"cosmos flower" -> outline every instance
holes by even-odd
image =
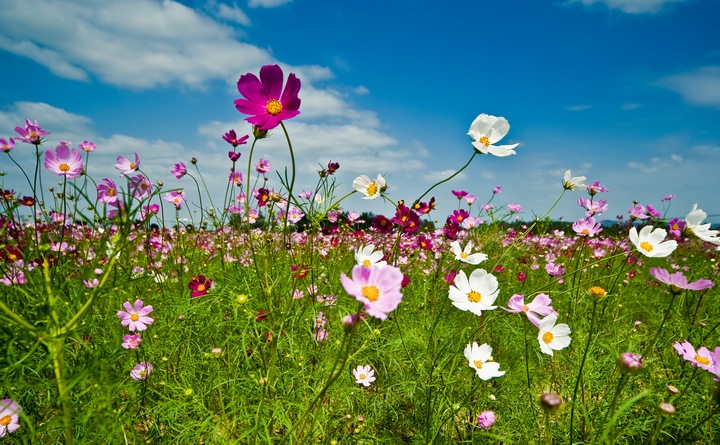
[[[677,247],[677,242],[674,240],[663,241],[667,233],[664,229],[659,228],[653,229],[653,226],[649,225],[642,228],[638,234],[636,227],[632,227],[629,232],[629,239],[643,255],[650,257],[666,257],[672,253]]]
[[[144,306],[143,300],[137,299],[132,306],[129,301],[124,303],[125,311],[118,311],[117,316],[121,319],[121,323],[123,326],[127,326],[130,331],[142,331],[147,329],[147,325],[154,324],[154,319],[148,316],[153,310],[152,305]]]
[[[387,188],[386,180],[379,174],[376,179],[372,180],[366,175],[361,175],[353,180],[353,188],[364,195],[363,199],[375,199],[381,195]]]
[[[471,253],[473,248],[473,242],[469,240],[464,249],[461,249],[459,241],[455,240],[450,245],[452,251],[455,256],[455,259],[472,265],[476,265],[485,260],[489,257],[486,254],[478,252],[474,253]]]
[[[93,142],[83,141],[83,143],[80,143],[78,147],[82,150],[89,153],[96,150],[96,146]]]
[[[489,153],[499,157],[503,157],[516,154],[514,150],[519,144],[505,145],[498,146],[493,145],[502,139],[509,132],[510,126],[507,120],[503,117],[498,117],[482,113],[471,124],[468,134],[473,140],[472,144],[476,151],[482,154]]]
[[[691,231],[699,238],[704,241],[712,243],[716,245],[720,245],[720,239],[718,236],[718,230],[710,230],[711,224],[709,223],[702,224],[707,217],[707,214],[703,210],[698,208],[696,202],[685,218],[686,224],[686,228]]]
[[[591,237],[602,232],[601,224],[596,222],[596,220],[591,216],[589,217],[581,218],[573,223],[572,226],[573,230],[580,236],[584,236]]]
[[[355,383],[364,385],[365,387],[369,387],[371,383],[377,379],[374,376],[374,370],[368,365],[365,366],[359,366],[353,370],[353,374],[355,378]]]
[[[175,179],[180,179],[186,175],[187,174],[187,170],[186,165],[182,162],[180,162],[175,164],[173,168],[170,172],[177,178]]]
[[[130,373],[131,378],[134,380],[146,380],[152,372],[153,368],[152,364],[148,362],[141,362],[134,366]]]
[[[67,145],[61,144],[56,147],[54,152],[51,150],[47,150],[45,154],[44,167],[49,170],[59,175],[64,176],[68,179],[72,179],[77,177],[83,172],[83,163],[81,154],[75,149],[70,149]]]
[[[142,341],[140,334],[127,334],[123,336],[123,340],[122,347],[126,349],[137,349]]]
[[[586,177],[584,176],[572,177],[570,169],[563,174],[563,189],[572,191],[587,187],[585,184]]]
[[[112,204],[118,201],[118,192],[117,185],[111,180],[107,178],[103,178],[104,184],[97,184],[97,193],[98,201],[103,202],[107,204]]]
[[[14,148],[15,144],[15,140],[13,138],[9,138],[7,141],[5,138],[0,138],[0,151],[5,153],[9,153]]]
[[[0,437],[4,437],[18,429],[20,427],[19,420],[19,415],[22,410],[22,407],[12,399],[8,398],[0,400]]]
[[[499,377],[505,374],[505,371],[499,371],[499,363],[492,361],[492,349],[488,344],[478,345],[475,341],[471,344],[468,344],[464,351],[464,356],[468,361],[470,367],[474,369],[480,379],[486,381],[492,378]]]
[[[43,130],[40,126],[37,121],[32,122],[28,119],[26,119],[24,127],[16,126],[15,131],[19,134],[18,140],[35,145],[40,145],[44,136],[51,134],[50,132]]]
[[[234,147],[236,147],[239,145],[245,144],[250,135],[245,135],[238,139],[235,131],[236,130],[232,129],[223,135],[223,139]]]
[[[252,73],[242,75],[237,83],[238,89],[243,98],[234,101],[237,110],[242,113],[252,115],[244,120],[254,125],[260,130],[269,130],[278,126],[280,122],[297,116],[301,101],[298,97],[301,83],[294,73],[290,73],[283,91],[283,70],[277,65],[265,65],[260,70],[260,80]]]
[[[659,281],[670,286],[675,294],[681,290],[703,290],[711,288],[714,284],[711,280],[703,279],[699,279],[689,284],[685,275],[680,272],[671,273],[665,269],[654,267],[649,270],[651,276],[652,276]]]
[[[469,311],[479,316],[484,311],[495,309],[498,306],[493,306],[499,291],[497,278],[491,274],[482,269],[475,269],[468,278],[464,271],[460,271],[454,280],[454,284],[449,287],[449,296],[454,306],[463,311]]]
[[[542,352],[549,355],[553,356],[553,350],[560,350],[565,348],[570,345],[571,341],[570,333],[571,335],[570,327],[566,324],[561,324],[555,325],[558,316],[552,313],[541,320],[539,326],[538,339],[540,346]]]
[[[381,267],[387,265],[387,262],[382,260],[384,256],[383,252],[374,250],[375,246],[373,244],[369,244],[365,246],[362,245],[355,251],[354,256],[357,265],[366,267],[377,266]]]
[[[140,165],[139,155],[136,153],[134,153],[134,162],[122,156],[117,156],[117,162],[114,167],[121,172],[121,176],[126,176],[138,170]]]
[[[490,410],[483,411],[478,417],[477,422],[478,426],[486,430],[488,430],[496,421],[496,416],[494,412]]]
[[[507,312],[514,313],[524,313],[534,326],[539,327],[541,318],[540,316],[545,317],[552,314],[557,316],[558,314],[551,305],[552,301],[548,295],[544,294],[538,294],[531,303],[525,304],[523,295],[516,294],[512,296],[508,302],[508,308],[504,308]]]
[[[686,360],[690,362],[692,365],[713,372],[714,364],[712,353],[705,347],[701,347],[696,351],[694,347],[686,340],[682,343],[676,342],[673,346],[676,351]]]
[[[260,158],[256,166],[256,171],[259,173],[264,174],[270,171],[272,167],[270,161],[267,160],[263,158]]]
[[[382,267],[374,266],[368,267],[355,265],[352,270],[352,279],[341,273],[341,282],[347,293],[363,304],[367,313],[372,316],[383,320],[387,318],[388,313],[397,308],[402,299],[401,286],[404,276],[398,267],[387,265]]]
[[[180,190],[180,191],[175,190],[170,192],[165,193],[163,200],[171,203],[175,205],[176,209],[180,209],[183,202],[185,202],[185,195],[184,191]]]
[[[203,275],[199,275],[193,278],[188,285],[188,288],[192,291],[190,295],[193,299],[207,294],[209,290],[213,288],[213,281]]]

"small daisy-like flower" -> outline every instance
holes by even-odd
[[[495,309],[498,306],[493,306],[499,292],[497,278],[491,274],[482,269],[475,269],[468,278],[464,271],[460,271],[454,280],[454,284],[449,287],[449,296],[453,305],[462,310],[471,312],[479,316],[484,311]]]
[[[374,370],[368,365],[365,366],[359,366],[353,370],[353,374],[355,378],[355,383],[364,385],[365,387],[369,387],[371,383],[377,379],[374,376]]]
[[[171,169],[170,173],[171,173],[177,178],[175,179],[180,179],[186,175],[187,174],[187,170],[186,166],[183,162],[179,162],[174,165],[173,169]]]
[[[482,154],[491,154],[495,156],[502,157],[516,154],[514,149],[520,144],[504,145],[497,146],[492,144],[494,144],[502,139],[509,132],[510,126],[507,120],[503,117],[498,117],[482,113],[471,124],[468,134],[473,140],[472,144],[476,151]]]
[[[188,287],[191,291],[191,297],[195,298],[206,295],[209,290],[213,288],[213,281],[203,275],[199,275],[193,278],[188,285]]]
[[[297,97],[302,83],[293,73],[289,74],[287,81],[283,90],[283,70],[277,65],[265,65],[260,70],[260,78],[251,73],[242,75],[237,83],[238,90],[243,97],[234,101],[236,107],[239,112],[250,115],[246,121],[264,131],[276,128],[282,121],[298,116],[301,100]]]
[[[79,146],[80,149],[85,151],[86,152],[91,152],[96,150],[96,146],[93,142],[83,141],[83,143],[80,143]]]
[[[499,377],[505,374],[505,371],[499,371],[499,363],[492,361],[492,349],[488,344],[478,345],[475,341],[471,344],[468,344],[465,349],[464,354],[469,363],[469,366],[475,370],[479,378],[485,381],[495,377]]]
[[[539,327],[541,319],[539,315],[544,317],[553,314],[557,316],[558,314],[552,306],[552,301],[548,295],[544,294],[538,294],[531,303],[525,304],[524,295],[517,294],[512,296],[508,302],[508,307],[505,311],[512,313],[524,313],[534,326]]]
[[[469,240],[464,249],[461,249],[459,242],[456,240],[451,243],[450,246],[452,251],[455,255],[455,259],[472,265],[476,265],[485,260],[489,257],[486,254],[478,252],[476,253],[471,253],[473,248],[473,242]]]
[[[584,181],[587,180],[585,176],[572,177],[570,169],[564,173],[563,180],[563,189],[572,191],[586,188]]]
[[[152,364],[148,362],[141,362],[134,366],[130,373],[131,378],[134,380],[146,380],[152,372],[153,368]]]
[[[382,260],[383,256],[384,256],[383,252],[374,250],[375,246],[373,244],[369,244],[365,246],[361,245],[355,252],[354,256],[356,261],[356,264],[362,266],[366,267],[377,266],[383,266],[387,265],[387,262]]]
[[[12,399],[8,398],[0,400],[0,437],[3,437],[17,430],[20,426],[19,421],[19,415],[22,410],[20,405]]]
[[[660,228],[653,229],[653,226],[649,225],[642,228],[639,233],[635,227],[632,227],[629,232],[629,240],[635,245],[639,252],[648,257],[666,257],[672,253],[677,247],[677,242],[674,240],[663,241],[668,233],[665,230]]]
[[[363,199],[375,199],[381,195],[387,188],[386,182],[382,175],[378,175],[376,179],[372,180],[367,175],[362,175],[353,180],[353,188],[364,195]]]
[[[145,306],[142,300],[137,299],[132,306],[129,301],[124,303],[125,311],[118,311],[117,316],[121,319],[121,323],[123,326],[127,326],[130,331],[142,331],[147,329],[147,325],[154,324],[154,319],[148,316],[153,310],[152,305]]]
[[[553,356],[553,350],[560,350],[565,348],[570,345],[571,341],[570,335],[571,333],[569,326],[566,324],[561,324],[555,325],[557,318],[556,314],[552,314],[547,316],[540,321],[538,339],[540,346],[542,352],[549,355]]]

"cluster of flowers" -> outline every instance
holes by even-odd
[[[155,320],[148,315],[153,311],[153,307],[149,305],[145,306],[143,300],[137,299],[132,306],[129,301],[124,303],[124,311],[118,311],[117,315],[121,320],[122,326],[127,326],[131,334],[124,335],[122,346],[126,349],[135,349],[139,348],[142,340],[139,332],[146,330],[148,325],[153,324]],[[142,361],[134,366],[130,373],[131,378],[135,380],[146,380],[154,368],[150,362]]]

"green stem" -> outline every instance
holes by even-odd
[[[575,407],[576,405],[576,398],[582,375],[584,364],[592,342],[593,330],[595,322],[595,317],[597,306],[597,298],[593,298],[593,308],[591,317],[591,321],[588,334],[588,338],[581,362],[574,388],[571,408],[570,427],[569,435],[571,445],[573,442],[573,436],[574,432],[573,428]]]
[[[460,168],[460,169],[450,176],[445,179],[438,182],[433,185],[420,196],[415,201],[418,202],[431,191],[436,187],[452,179],[461,173],[465,169],[468,167],[478,153],[477,151],[473,151],[472,155],[465,165]]]
[[[290,208],[291,203],[293,199],[293,192],[295,180],[296,172],[296,167],[294,153],[291,141],[288,133],[282,121],[281,120],[280,125],[282,128],[286,138],[288,144],[291,161],[291,177],[289,186],[287,204],[285,210],[285,214],[283,231],[284,235],[284,241],[289,247],[288,238],[288,221],[289,223],[288,215]]]
[[[70,445],[73,443],[72,418],[72,413],[70,403],[70,388],[66,385],[65,378],[64,348],[62,338],[57,337],[53,337],[47,342],[48,349],[52,357],[54,370],[61,404],[63,412],[64,430],[65,445]]]

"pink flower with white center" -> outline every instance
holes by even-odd
[[[45,154],[44,167],[49,170],[59,175],[64,176],[68,179],[73,179],[80,175],[83,171],[83,163],[81,154],[75,149],[70,149],[67,145],[59,144],[54,151],[48,149]]]
[[[263,158],[260,158],[256,166],[256,170],[258,173],[265,174],[270,171],[272,167],[270,161]]]
[[[0,400],[0,438],[12,433],[20,427],[19,420],[19,415],[22,411],[22,407],[12,399],[8,398]]]
[[[688,280],[682,272],[671,273],[665,269],[653,267],[649,271],[651,275],[659,281],[672,287],[672,292],[677,293],[681,290],[703,290],[708,289],[714,286],[714,283],[710,280],[704,279],[700,279],[688,284]]]
[[[701,347],[696,351],[694,347],[686,340],[682,343],[676,342],[673,346],[676,351],[686,360],[690,362],[694,366],[713,372],[715,366],[712,354],[706,347]]]
[[[558,315],[558,314],[551,305],[552,301],[547,294],[538,294],[531,303],[525,304],[523,295],[516,294],[512,296],[508,302],[508,308],[502,308],[511,313],[525,313],[530,322],[535,326],[539,327],[541,319],[540,316],[545,317],[551,314]]]
[[[154,324],[154,319],[148,316],[153,310],[152,305],[144,306],[143,300],[137,299],[132,306],[129,301],[124,303],[125,311],[118,311],[117,316],[121,319],[121,323],[123,326],[127,326],[130,331],[142,331],[147,329],[147,325]]]
[[[660,228],[653,229],[653,226],[644,226],[638,234],[636,227],[632,227],[629,232],[629,240],[635,245],[639,252],[648,257],[656,258],[669,256],[677,247],[678,243],[674,240],[663,241],[668,233],[665,230]]]
[[[108,204],[112,204],[118,201],[118,189],[116,184],[111,180],[107,178],[103,178],[104,184],[98,184],[97,189],[98,201]]]
[[[364,385],[365,387],[369,387],[371,383],[377,379],[374,376],[374,370],[368,365],[365,366],[359,366],[353,370],[353,374],[356,380],[355,383]]]
[[[122,347],[126,349],[137,349],[142,341],[140,334],[127,334],[123,336],[123,340]]]
[[[78,147],[82,150],[89,153],[96,150],[96,146],[93,142],[83,141],[83,143],[80,143]]]
[[[131,378],[134,380],[146,380],[152,372],[153,368],[152,364],[148,362],[141,362],[134,366],[130,373]]]
[[[5,153],[9,153],[14,148],[15,144],[15,140],[13,138],[9,138],[7,141],[5,138],[0,138],[0,151]]]
[[[125,176],[134,172],[138,170],[140,165],[139,157],[137,153],[134,153],[134,162],[122,156],[117,156],[117,162],[114,167],[121,172],[121,176]]]
[[[33,144],[34,145],[41,145],[43,137],[49,135],[51,133],[42,129],[36,119],[33,123],[28,119],[26,119],[24,128],[18,126],[14,129],[20,136],[18,139],[24,142]]]
[[[229,182],[237,186],[241,185],[243,181],[243,176],[241,172],[237,171],[233,171],[229,176],[228,182]]]
[[[185,195],[184,191],[172,191],[165,194],[163,199],[168,202],[175,204],[176,209],[180,209],[182,204],[185,202]]]
[[[357,300],[364,304],[365,310],[369,315],[383,320],[387,318],[388,313],[396,309],[402,299],[401,286],[404,277],[399,268],[390,265],[365,267],[361,265],[355,265],[352,270],[352,279],[341,273],[341,281],[346,292]]]
[[[518,213],[522,211],[522,206],[518,204],[515,203],[511,203],[507,205],[507,208],[510,213]]]
[[[299,209],[295,207],[291,207],[289,211],[288,212],[288,219],[291,223],[295,224],[299,222],[304,216],[304,213]]]
[[[175,179],[180,179],[186,175],[187,174],[187,170],[186,165],[182,162],[180,162],[175,164],[173,168],[170,172],[177,178]]]
[[[592,217],[587,217],[575,221],[572,225],[573,230],[580,236],[584,236],[591,237],[602,232],[601,225]]]

